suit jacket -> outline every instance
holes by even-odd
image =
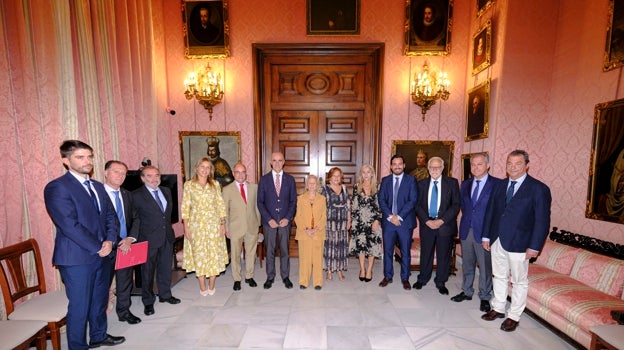
[[[470,229],[472,226],[475,242],[480,243],[481,241],[483,230],[483,223],[488,202],[495,184],[502,180],[488,174],[487,181],[482,186],[480,195],[475,205],[473,206],[471,197],[472,195],[472,187],[475,180],[474,178],[462,182],[460,190],[462,216],[460,221],[459,230],[460,239],[465,240],[467,237]]]
[[[257,205],[261,215],[261,220],[263,225],[267,225],[271,218],[278,222],[283,218],[287,218],[291,223],[295,215],[297,196],[294,177],[282,171],[280,194],[278,198],[273,178],[272,171],[271,171],[261,177],[258,187],[258,192]]]
[[[313,241],[324,241],[326,237],[327,214],[326,199],[323,195],[319,194],[316,195],[312,207],[310,204],[308,191],[297,198],[297,208],[296,215],[294,219],[297,226],[295,240]],[[312,238],[305,233],[305,228],[311,226],[312,222],[312,218],[314,218],[314,226],[319,228],[319,229]]]
[[[438,212],[438,218],[443,220],[444,224],[438,230],[439,234],[453,236],[458,233],[457,218],[460,208],[460,200],[459,185],[457,179],[442,175],[440,178],[440,200]],[[430,229],[424,224],[429,218],[429,206],[428,197],[431,178],[429,177],[418,182],[418,193],[419,191],[418,203],[416,206],[416,212],[421,224],[421,231]]]
[[[170,190],[164,186],[159,186],[167,202],[164,214],[163,213],[154,198],[150,190],[144,185],[132,192],[133,209],[135,220],[132,225],[130,235],[133,237],[138,237],[138,241],[148,241],[150,250],[157,248],[163,245],[165,241],[173,242],[175,237],[171,223],[172,205],[172,198]]]
[[[397,201],[397,214],[403,219],[401,226],[410,231],[417,225],[415,211],[414,211],[418,196],[418,192],[415,177],[404,173],[402,179],[398,192]],[[386,219],[392,215],[393,192],[394,180],[395,174],[390,174],[382,179],[378,196],[379,205],[383,216],[381,221],[383,230],[394,227],[395,226]]]
[[[226,222],[228,231],[231,236],[241,237],[248,233],[258,233],[258,229],[260,225],[260,213],[257,206],[257,198],[258,186],[252,183],[246,182],[247,188],[246,194],[247,204],[243,199],[240,192],[240,188],[237,182],[234,182],[224,187],[222,192],[227,214]]]
[[[550,228],[551,194],[548,186],[527,174],[525,179],[512,198],[509,204],[505,205],[507,187],[509,183],[509,178],[497,183],[494,188],[486,210],[483,237],[490,239],[490,245],[499,239],[502,246],[507,252],[526,252],[527,248],[537,251],[541,250]]]
[[[44,197],[46,208],[56,228],[55,244],[52,261],[54,265],[75,265],[95,263],[100,258],[98,253],[102,248],[102,242],[107,241],[116,242],[117,235],[116,214],[102,183],[91,179],[99,200],[100,208],[99,212],[94,206],[91,198],[84,185],[79,182],[68,170],[66,174],[48,183],[44,190]]]

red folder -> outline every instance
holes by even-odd
[[[115,268],[117,270],[145,263],[147,259],[148,245],[148,241],[145,241],[132,244],[130,250],[125,254],[120,250],[122,249],[117,249]]]

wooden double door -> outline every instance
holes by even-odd
[[[325,181],[327,172],[333,167],[339,167],[343,172],[345,185],[351,190],[361,165],[370,164],[378,169],[380,149],[383,43],[368,44],[254,44],[254,58],[255,114],[257,147],[260,151],[257,160],[258,177],[271,170],[270,159],[273,152],[283,152],[285,159],[284,171],[294,176],[299,193],[303,193],[307,174],[314,174]]]

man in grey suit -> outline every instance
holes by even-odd
[[[231,243],[231,269],[234,282],[233,290],[237,291],[241,289],[241,262],[240,257],[243,243],[245,247],[245,282],[251,287],[256,287],[257,284],[253,278],[256,253],[258,241],[258,229],[260,225],[260,214],[257,205],[257,199],[258,185],[246,181],[247,175],[245,165],[239,162],[234,165],[233,172],[235,181],[223,188],[223,196],[226,207],[227,217],[226,221],[227,235],[230,239]]]
[[[140,241],[148,241],[148,252],[147,261],[141,266],[142,294],[142,301],[144,305],[144,312],[147,316],[154,314],[155,295],[152,288],[155,276],[158,290],[159,301],[174,304],[180,303],[180,299],[173,297],[171,291],[171,274],[173,251],[174,233],[171,225],[172,203],[172,197],[169,189],[160,186],[160,173],[157,167],[149,165],[141,168],[141,180],[145,185],[132,192],[134,207],[138,214],[137,222],[132,227],[132,236],[138,235]]]
[[[488,174],[489,168],[489,156],[485,153],[476,153],[471,156],[470,161],[471,172],[473,177],[462,182],[460,191],[462,215],[459,228],[462,252],[462,267],[463,273],[462,292],[451,298],[452,301],[459,302],[472,299],[474,291],[473,285],[475,276],[476,266],[479,266],[479,286],[480,310],[484,312],[491,311],[489,301],[492,296],[492,269],[490,252],[483,249],[481,242],[485,212],[493,187],[500,180]]]

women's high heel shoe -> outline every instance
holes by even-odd
[[[361,281],[365,281],[366,280],[365,276],[362,276],[362,272],[360,272],[359,280]]]

